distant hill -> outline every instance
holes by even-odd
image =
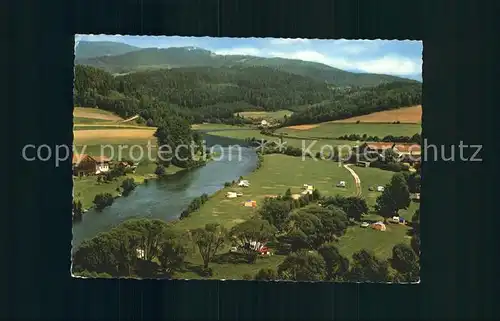
[[[230,124],[241,124],[248,120],[237,113],[262,111],[273,112],[286,109],[294,112],[287,120],[287,125],[314,123],[343,119],[401,107],[421,104],[422,85],[418,82],[398,81],[360,88],[335,88],[327,83],[303,76],[263,66],[203,67],[192,67],[138,71],[122,75],[113,75],[100,68],[81,65],[75,65],[74,100],[76,106],[97,106],[101,109],[113,112],[125,119],[139,114],[145,120],[162,118],[157,114],[165,112],[179,115],[193,123],[210,122],[224,122]]]
[[[100,42],[88,41],[80,41],[77,45],[75,51],[75,59],[85,59],[98,57],[103,56],[107,56],[120,55],[128,53],[133,51],[140,50],[141,48],[122,43],[105,41]]]
[[[417,81],[399,77],[386,75],[348,72],[319,63],[280,58],[268,58],[240,55],[218,55],[205,49],[190,47],[167,48],[163,49],[153,48],[139,49],[131,47],[136,49],[123,54],[106,55],[83,58],[77,55],[76,63],[100,68],[112,73],[117,74],[156,69],[165,69],[189,67],[251,67],[260,66],[267,67],[290,73],[307,77],[339,87],[375,86],[383,83],[398,82],[417,82]]]

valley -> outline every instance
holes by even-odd
[[[100,42],[96,44],[82,42],[84,47],[76,50],[74,109],[74,154],[81,157],[73,163],[74,176],[73,233],[73,274],[84,276],[195,279],[249,279],[315,281],[360,281],[367,270],[376,269],[377,281],[415,281],[416,272],[399,270],[391,265],[395,248],[400,248],[416,260],[419,251],[420,153],[417,159],[393,146],[417,145],[420,152],[421,110],[421,82],[396,76],[350,72],[318,63],[291,59],[217,55],[209,50],[191,47],[158,49]],[[296,258],[319,262],[323,273],[291,276],[289,264]],[[265,243],[266,252],[247,248],[248,240]],[[367,160],[361,147],[376,155],[375,159]],[[103,255],[95,263],[93,253]],[[331,264],[340,264],[335,271]],[[172,158],[160,158],[161,153]]]

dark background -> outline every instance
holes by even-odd
[[[495,111],[498,65],[497,35],[493,27],[498,2],[420,1],[338,1],[176,0],[164,1],[100,0],[6,1],[0,7],[3,34],[2,59],[4,81],[2,87],[3,139],[9,150],[2,149],[3,187],[0,225],[2,245],[0,319],[5,320],[203,320],[347,320],[356,319],[407,320],[422,319],[470,320],[495,319],[494,310],[498,297],[492,291],[498,286],[496,258],[498,251],[494,230],[498,219],[494,140]],[[72,89],[74,33],[150,35],[376,39],[424,39],[424,63],[423,136],[432,144],[483,144],[482,163],[428,162],[423,165],[422,242],[422,282],[417,285],[298,283],[260,283],[248,281],[135,281],[72,279],[70,274],[71,222],[71,166],[69,161],[56,169],[53,162],[26,162],[21,159],[21,148],[26,144],[72,144]]]

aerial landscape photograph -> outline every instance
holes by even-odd
[[[425,145],[421,133],[422,107],[422,42],[401,40],[346,40],[105,35],[75,35],[73,109],[73,147],[72,276],[86,278],[197,279],[267,281],[418,283],[420,279],[420,227],[421,147]]]

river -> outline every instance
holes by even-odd
[[[225,182],[235,180],[250,173],[257,167],[257,156],[254,150],[246,147],[241,147],[241,152],[236,148],[229,148],[230,145],[243,144],[243,142],[238,140],[204,134],[204,138],[208,147],[216,145],[223,146],[213,150],[221,154],[203,167],[177,173],[161,180],[151,180],[146,184],[139,185],[129,196],[117,198],[111,207],[106,208],[101,212],[90,210],[84,214],[83,221],[73,224],[73,247],[77,247],[83,240],[93,237],[99,233],[106,231],[128,219],[136,217],[144,217],[160,219],[168,221],[178,218],[180,214],[194,198],[206,193],[210,195],[223,188]]]

